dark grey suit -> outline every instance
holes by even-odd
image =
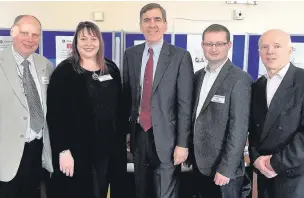
[[[304,70],[296,67],[291,64],[281,83],[271,101],[269,108],[267,108],[266,93],[267,80],[264,76],[260,78],[254,83],[252,91],[252,105],[250,131],[249,140],[251,161],[254,162],[259,156],[266,155],[273,155],[271,159],[271,165],[278,175],[272,179],[268,179],[257,170],[258,178],[258,185],[259,197],[272,198],[302,198],[304,195],[304,143]]]
[[[205,74],[204,68],[195,74],[194,97],[193,124],[193,150],[195,161],[195,166],[198,172],[197,173],[205,176],[209,176],[212,181],[216,172],[232,179],[228,185],[233,182],[232,180],[244,175],[244,168],[243,153],[248,131],[250,99],[252,79],[248,74],[232,64],[229,59],[223,66],[207,96],[202,108],[196,119],[196,112],[199,101],[201,88]],[[225,98],[225,102],[217,102],[211,99],[216,96],[220,96]]]
[[[158,61],[153,83],[151,103],[152,125],[155,147],[155,151],[160,163],[157,167],[169,166],[175,170],[176,167],[173,166],[173,154],[175,146],[188,147],[188,137],[190,133],[191,123],[191,105],[193,81],[193,67],[190,53],[165,42],[164,41]],[[141,94],[140,85],[140,75],[142,58],[145,44],[141,44],[130,48],[125,51],[123,69],[123,84],[125,104],[125,114],[129,119],[128,128],[131,135],[131,150],[136,161],[137,157],[135,151],[138,147],[134,143],[138,133],[136,129],[138,120]],[[175,184],[178,177],[172,173],[166,180],[161,179],[156,181],[156,185],[162,185],[157,197],[177,197],[176,192],[169,191],[176,191]],[[163,173],[157,173],[161,178]],[[135,163],[135,173],[137,172]],[[141,188],[138,184],[136,188]]]

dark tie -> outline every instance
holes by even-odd
[[[41,130],[43,126],[44,121],[44,117],[42,109],[42,107],[40,99],[35,82],[29,68],[30,63],[29,61],[25,59],[21,64],[23,67],[23,82],[24,92],[28,103],[30,115],[30,123],[31,129],[37,133],[39,133]]]
[[[147,62],[144,75],[142,97],[141,103],[140,120],[140,124],[146,133],[152,126],[151,109],[151,101],[153,78],[153,49],[151,48],[147,51],[149,51],[149,58]]]

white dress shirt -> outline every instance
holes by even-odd
[[[29,67],[35,83],[37,88],[38,93],[40,98],[41,103],[43,112],[44,112],[43,105],[42,97],[41,88],[38,77],[35,67],[33,57],[31,54],[27,59],[30,63]],[[34,140],[35,139],[41,139],[42,137],[42,130],[38,133],[37,133],[31,129],[30,124],[30,114],[29,111],[27,116],[28,118],[28,122],[26,134],[25,139],[26,142],[30,142]],[[21,80],[23,76],[23,66],[20,64],[24,61],[24,57],[23,57],[15,51],[13,47],[12,48],[12,52],[17,64],[17,67],[16,67],[18,75],[20,79],[20,83],[22,88],[22,90],[24,90],[22,80]]]
[[[209,93],[209,92],[213,85],[216,79],[222,68],[227,61],[229,59],[227,59],[224,63],[214,70],[210,70],[212,69],[208,66],[207,66],[204,68],[205,72],[205,74],[202,85],[200,91],[200,95],[198,104],[196,112],[196,118],[198,117],[204,104],[207,97]]]
[[[279,72],[272,77],[270,78],[267,72],[265,75],[265,76],[267,79],[267,86],[266,90],[267,100],[267,104],[268,108],[269,108],[271,101],[274,95],[282,81],[288,70],[290,66],[290,63],[287,64],[287,65],[282,68]]]

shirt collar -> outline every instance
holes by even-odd
[[[228,57],[225,62],[224,60],[224,63],[215,69],[213,70],[210,69],[209,65],[208,65],[205,67],[204,68],[205,72],[214,73],[219,73],[223,66],[225,65],[228,60]]]
[[[12,52],[15,58],[17,65],[22,65],[20,64],[24,61],[25,57],[21,56],[14,48],[12,45]],[[33,55],[31,55],[27,58],[26,58],[32,65],[33,63]]]
[[[275,76],[279,76],[282,80],[283,79],[287,72],[290,66],[290,63],[287,64],[276,73]],[[268,79],[270,79],[270,78],[267,72],[266,71],[265,77]]]
[[[163,38],[162,40],[156,43],[152,44],[150,44],[148,45],[146,41],[145,46],[144,53],[145,53],[149,55],[148,49],[151,48],[153,49],[153,54],[157,56],[159,56],[161,50],[163,45],[163,41],[164,43]]]

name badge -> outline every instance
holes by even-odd
[[[98,80],[101,82],[109,80],[112,80],[113,79],[110,74],[106,74],[108,75],[103,75],[98,77]]]
[[[49,78],[47,77],[41,77],[42,83],[45,84],[49,84]]]
[[[211,100],[212,102],[224,104],[225,102],[225,96],[216,95],[215,94]]]

